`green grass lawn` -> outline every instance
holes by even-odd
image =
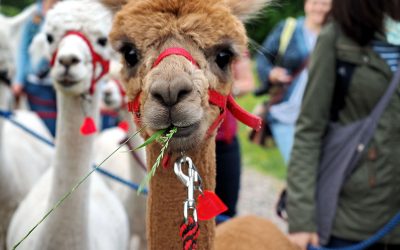
[[[279,179],[284,179],[286,175],[286,168],[283,159],[276,147],[270,148],[264,148],[255,144],[251,143],[248,139],[249,128],[242,124],[240,124],[239,131],[239,136],[241,145],[242,161],[244,167],[248,167],[256,169],[268,175],[270,175]],[[237,100],[240,105],[248,111],[252,111],[257,104],[262,102],[265,97],[257,98],[251,94],[238,98]]]

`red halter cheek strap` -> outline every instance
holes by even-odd
[[[90,51],[92,58],[93,71],[90,89],[90,94],[94,93],[95,84],[105,75],[109,72],[110,64],[109,60],[106,60],[94,50],[93,46],[87,37],[82,33],[78,31],[77,31],[72,30],[67,32],[64,36],[65,37],[70,35],[74,35],[80,37],[87,45]],[[54,66],[58,51],[57,49],[52,56],[50,63],[51,66]],[[97,77],[95,76],[96,72],[96,67],[99,62],[100,66],[101,64],[102,70],[100,73]]]
[[[220,114],[213,123],[212,123],[207,132],[207,136],[211,136],[212,134],[217,128],[224,119],[226,115],[227,108],[234,116],[238,120],[248,126],[258,131],[261,127],[262,122],[261,118],[250,113],[245,110],[239,106],[231,95],[226,96],[212,89],[208,89],[209,99],[209,103],[218,106],[220,109]],[[178,48],[174,47],[172,48],[168,48],[161,53],[155,61],[152,68],[156,67],[162,60],[168,56],[173,55],[177,55],[185,57],[189,61],[198,68],[200,68],[196,61],[188,51],[183,48]],[[135,122],[140,126],[140,101],[141,91],[135,96],[134,101],[128,102],[128,110],[134,114]]]
[[[133,113],[134,119],[134,121],[139,128],[140,126],[140,120],[141,116],[140,111],[140,104],[141,92],[139,92],[135,97],[133,101],[128,102],[128,111],[132,113]]]

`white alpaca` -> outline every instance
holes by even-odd
[[[51,158],[54,152],[52,148],[4,119],[0,117],[0,219],[0,249],[4,249],[5,243],[6,231],[12,215],[21,201],[44,172],[50,164]],[[13,76],[14,69],[12,56],[8,39],[0,39],[0,109],[3,111],[9,110],[11,93],[9,85]],[[37,115],[30,111],[15,111],[12,118],[41,135],[51,142],[52,137],[43,123]],[[0,31],[0,37],[7,35]]]
[[[13,53],[13,57],[16,58],[17,53],[21,38],[21,34],[23,26],[34,14],[37,9],[36,5],[33,4],[24,9],[22,12],[17,15],[13,17],[8,17],[0,14],[0,28],[4,33],[6,35],[7,39],[10,43],[10,47]]]
[[[107,107],[119,112],[123,120],[129,124],[129,129],[126,131],[119,127],[115,127],[104,130],[99,136],[96,141],[96,164],[98,164],[109,154],[119,146],[121,141],[123,141],[130,135],[136,132],[136,127],[132,120],[132,116],[124,106],[126,98],[122,92],[121,85],[116,81],[111,79],[103,86],[103,101]],[[131,249],[135,246],[138,246],[133,249],[147,249],[146,238],[146,227],[145,223],[146,205],[146,197],[142,195],[138,195],[134,190],[116,181],[106,177],[105,180],[110,187],[117,195],[123,203],[129,217],[131,233],[133,237],[131,244]],[[126,153],[130,148],[124,145],[118,153],[103,164],[103,168],[116,175],[137,184],[142,181],[146,174],[146,170],[142,168],[141,164],[146,164],[145,154],[145,150],[141,149],[135,152],[136,160],[130,153]],[[132,148],[136,148],[144,142],[140,136],[136,136],[129,141]]]
[[[63,36],[70,30],[78,31],[88,39],[96,52],[104,59],[109,59],[109,48],[104,41],[109,31],[111,22],[111,13],[104,8],[100,3],[88,0],[72,0],[58,3],[53,9],[49,11],[43,29],[44,33],[52,36],[49,55],[57,51],[51,73],[57,92],[58,107],[56,149],[53,167],[43,176],[20,205],[13,217],[7,238],[7,247],[10,248],[22,238],[29,230],[75,183],[92,169],[94,142],[94,135],[82,136],[79,131],[84,117],[81,104],[85,104],[86,114],[96,119],[99,115],[99,88],[94,88],[93,95],[87,94],[91,99],[91,103],[84,103],[82,95],[88,93],[94,76],[100,74],[101,66],[94,70],[92,63],[93,55],[83,37],[76,35]],[[94,250],[127,249],[128,233],[128,220],[122,205],[115,195],[110,191],[99,176],[94,175],[81,186],[34,232],[17,249],[42,250],[83,250]]]

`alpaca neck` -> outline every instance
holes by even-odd
[[[8,101],[7,98],[9,90],[7,86],[0,82],[0,108],[3,112],[4,111],[8,110],[8,104],[7,106]],[[3,132],[4,122],[6,120],[2,117],[0,117],[0,149],[3,149]],[[4,161],[0,161],[0,164],[4,163],[2,162]],[[1,160],[3,160],[3,157],[1,157]],[[3,151],[1,150],[0,150],[1,153]]]
[[[147,214],[148,226],[148,249],[155,250],[162,246],[163,249],[182,249],[182,243],[179,234],[179,227],[183,220],[183,203],[187,198],[187,189],[178,179],[173,170],[173,161],[168,169],[159,168],[150,183],[150,191],[148,199],[148,210]],[[186,154],[191,158],[196,166],[203,181],[203,189],[214,191],[215,187],[216,168],[215,157],[215,138],[209,138],[201,146]],[[215,231],[215,223],[212,219],[208,221],[200,221],[200,234],[198,240],[198,249],[210,250],[214,248],[213,246]],[[152,166],[160,152],[160,145],[152,145],[147,147],[147,165]],[[171,160],[175,161],[179,155],[177,154],[172,156]]]
[[[8,179],[10,175],[7,173],[8,169],[6,168],[6,164],[7,164],[5,159],[4,150],[3,150],[6,145],[4,145],[4,129],[5,119],[2,117],[0,117],[0,190],[2,190],[0,196],[0,202],[1,202],[3,198],[2,196],[7,193],[6,190],[9,189],[9,182],[3,181]],[[4,84],[0,83],[0,109],[4,111],[8,110],[7,99],[9,89]]]
[[[14,196],[15,190],[13,190],[15,186],[9,184],[13,182],[10,167],[6,165],[9,164],[3,149],[8,145],[5,145],[4,140],[4,129],[5,119],[2,117],[0,117],[0,191],[0,229],[0,249],[5,249],[5,241],[8,225],[11,219],[12,213],[17,207],[17,203]],[[0,82],[0,109],[5,111],[8,110],[8,100],[9,88]]]
[[[133,193],[129,195],[126,203],[126,207],[129,215],[131,235],[132,234],[139,236],[139,240],[138,249],[147,249],[146,230],[146,215],[146,203],[147,197],[143,195],[138,195]],[[142,181],[146,174],[145,172],[134,157],[129,157],[129,172],[130,180],[134,183],[139,183]],[[133,121],[133,115],[124,108],[121,115],[125,121],[129,122],[129,127],[128,136],[129,136],[137,132],[138,129]],[[129,141],[134,149],[139,146],[143,143],[143,139],[139,135],[134,137]],[[139,150],[135,151],[136,154],[142,161],[144,165],[146,162],[146,157],[144,148]]]
[[[56,148],[54,164],[54,169],[50,199],[50,207],[54,204],[66,193],[84,176],[90,171],[93,163],[92,150],[93,146],[94,136],[82,136],[80,133],[80,127],[84,118],[81,106],[81,97],[66,95],[58,91],[57,96],[58,113],[57,120],[57,129]],[[42,235],[46,249],[89,249],[88,226],[89,198],[90,177],[55,211],[53,215],[48,218],[45,231]],[[98,93],[95,93],[91,104],[87,105],[87,115],[91,116],[97,120],[99,109]]]

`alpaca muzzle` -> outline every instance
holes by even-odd
[[[213,89],[208,90],[209,99],[209,103],[216,106],[220,107],[220,114],[210,126],[207,132],[207,136],[211,136],[213,133],[224,119],[228,110],[241,122],[257,131],[261,128],[261,124],[262,122],[261,118],[250,113],[245,110],[238,105],[231,94],[226,96]],[[191,63],[198,68],[201,68],[197,62],[193,57],[186,49],[178,47],[172,47],[164,50],[157,58],[153,64],[152,69],[160,64],[162,60],[171,55],[177,55],[185,57]],[[140,115],[141,117],[140,108],[140,93],[135,96],[134,100],[128,103],[128,110],[133,113],[135,121],[140,126]]]

